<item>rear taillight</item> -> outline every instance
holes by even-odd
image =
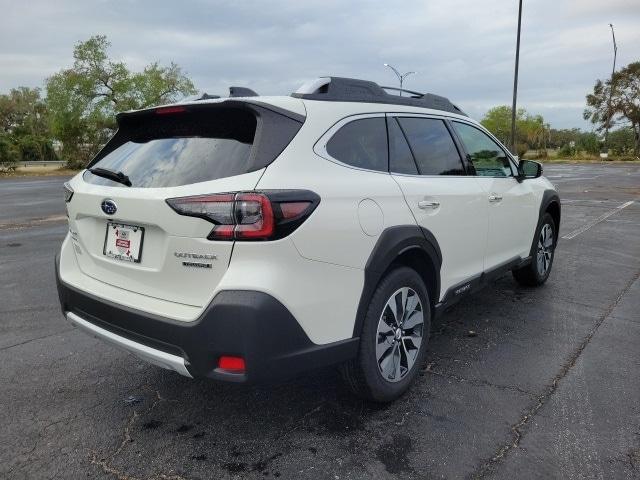
[[[273,235],[275,222],[272,206],[270,201],[266,195],[254,193],[240,193],[236,195],[235,210],[235,217],[236,221],[235,234],[236,239],[267,239]]]
[[[307,191],[288,191],[245,192],[205,195],[168,199],[167,202],[171,208],[181,215],[198,217],[215,224],[207,238],[211,240],[272,240],[284,237],[297,228],[312,212],[319,202],[319,198],[315,193]]]

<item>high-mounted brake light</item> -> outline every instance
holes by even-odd
[[[165,114],[169,114],[182,113],[186,111],[186,108],[182,106],[174,106],[170,107],[162,107],[155,109],[155,114],[159,114],[160,115]]]

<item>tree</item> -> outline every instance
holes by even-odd
[[[36,88],[21,87],[16,89],[12,89],[9,94],[0,95],[0,161],[3,165],[14,167],[17,161],[51,160],[57,159],[50,140],[50,133],[48,127],[48,113],[46,105],[40,95],[40,89]]]
[[[634,133],[631,127],[627,126],[609,132],[608,143],[614,154],[619,156],[632,155],[634,147]]]
[[[541,148],[545,140],[545,124],[542,115],[531,115],[523,108],[519,108],[516,113],[516,154],[521,156],[531,148]],[[482,125],[490,131],[500,140],[506,144],[510,135],[511,127],[511,107],[505,105],[492,108],[485,115],[481,121]]]
[[[631,124],[634,138],[634,154],[640,157],[640,62],[633,62],[614,74],[612,78],[605,81],[597,80],[592,92],[586,96],[587,107],[584,112],[584,118],[598,126],[598,131],[604,130],[609,123],[609,126],[624,123]]]
[[[95,36],[84,42],[79,42],[74,49],[74,63],[72,68],[61,71],[46,80],[46,86],[52,133],[62,144],[62,154],[69,164],[76,167],[85,164],[88,159],[95,154],[114,132],[116,127],[115,114],[122,111],[173,102],[184,96],[198,93],[193,84],[177,65],[172,63],[167,67],[160,66],[157,62],[149,65],[141,72],[131,72],[123,62],[111,60],[106,52],[111,45],[105,36]]]
[[[507,145],[510,136],[511,126],[511,107],[505,105],[501,105],[490,109],[485,115],[481,121],[481,124],[496,136],[500,140]],[[525,113],[524,109],[519,109],[516,113],[516,123],[524,117]]]
[[[0,132],[5,133],[18,135],[25,134],[41,135],[46,134],[47,130],[46,113],[46,106],[40,96],[40,88],[20,87],[16,89],[12,89],[8,95],[0,95]]]

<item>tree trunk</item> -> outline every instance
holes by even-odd
[[[634,134],[634,154],[636,157],[640,157],[640,123],[638,124],[633,124],[632,127]]]

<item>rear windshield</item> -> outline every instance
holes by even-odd
[[[89,168],[101,168],[122,173],[128,177],[132,187],[171,187],[213,180],[242,174],[262,168],[270,163],[290,141],[300,127],[299,122],[295,122],[297,126],[293,131],[285,125],[279,135],[282,145],[274,151],[273,147],[254,152],[254,140],[259,121],[256,112],[248,108],[199,108],[193,111],[159,114],[153,112],[121,118],[118,132],[99,155],[90,163]],[[87,170],[82,178],[93,184],[123,187],[121,183],[93,174]],[[260,121],[282,126],[283,120],[273,122],[270,118],[278,113],[266,111],[262,113]]]

